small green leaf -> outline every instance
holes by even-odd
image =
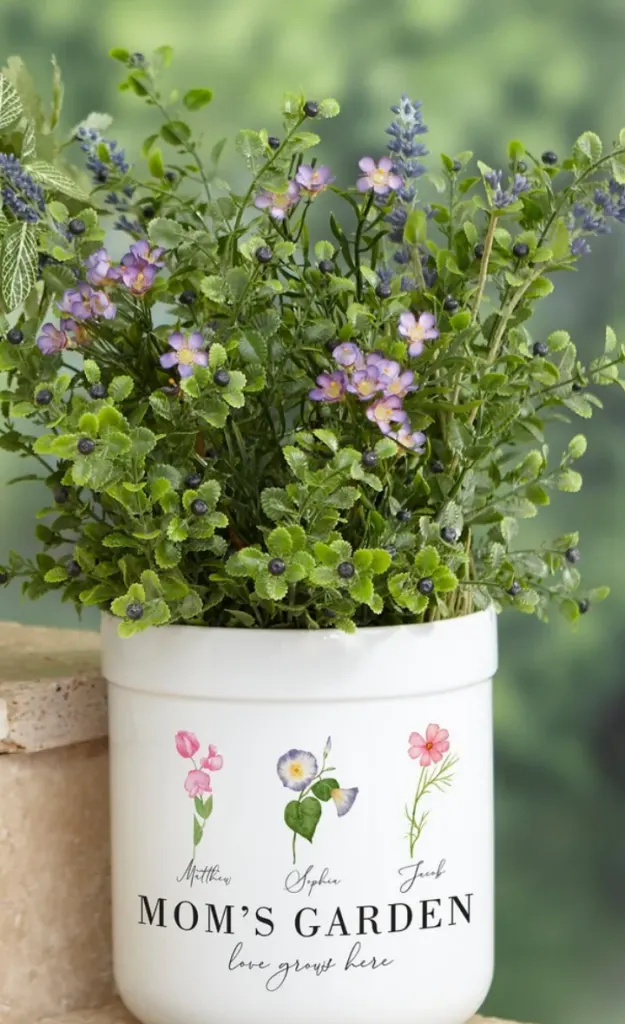
[[[207,88],[195,88],[187,91],[183,97],[183,103],[188,110],[197,111],[211,102],[213,98],[213,93],[211,89]]]
[[[125,375],[114,377],[111,381],[108,388],[108,393],[114,402],[121,402],[127,398],[132,392],[134,388],[132,377]]]
[[[193,842],[194,848],[199,845],[203,837],[203,827],[196,816],[194,814],[193,821]]]
[[[339,783],[335,778],[325,778],[317,781],[312,787],[312,792],[321,802],[328,802],[331,798],[333,791],[340,788]]]
[[[426,546],[416,554],[414,561],[414,568],[416,573],[423,577],[430,577],[439,564],[440,558],[438,551],[433,546]]]
[[[161,179],[164,177],[165,170],[162,153],[161,149],[157,147],[152,149],[149,155],[148,162],[148,167],[151,175],[156,178]]]

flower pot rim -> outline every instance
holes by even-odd
[[[432,623],[366,628],[350,635],[335,629],[315,630],[208,628],[175,625],[148,629],[127,639],[118,636],[116,619],[109,615],[102,616],[102,646],[103,674],[111,685],[164,697],[182,697],[231,702],[376,700],[455,690],[492,679],[497,667],[497,632],[495,608],[464,616]]]

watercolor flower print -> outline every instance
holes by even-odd
[[[288,750],[277,762],[277,773],[282,783],[286,788],[298,793],[298,798],[290,801],[285,807],[284,818],[286,825],[292,832],[292,849],[293,863],[297,863],[297,837],[300,836],[312,843],[318,825],[322,814],[323,806],[332,802],[340,818],[346,815],[351,809],[358,794],[358,788],[342,788],[336,778],[331,775],[337,769],[327,766],[327,761],[331,751],[331,738],[328,737],[324,749],[320,768],[316,757],[312,752],[295,749]]]
[[[458,762],[458,757],[450,753],[449,731],[432,722],[427,728],[424,736],[417,732],[410,733],[408,756],[419,763],[421,769],[418,777],[412,806],[406,805],[405,811],[409,824],[408,838],[410,854],[413,858],[415,847],[429,818],[430,810],[421,810],[423,799],[433,791],[443,792],[450,787],[454,778],[454,769]]]
[[[175,734],[175,746],[179,755],[190,762],[193,767],[189,769],[184,784],[184,788],[188,795],[194,802],[193,829],[193,857],[203,837],[205,826],[213,810],[213,797],[211,777],[210,773],[218,772],[223,766],[223,759],[215,746],[209,744],[207,756],[200,758],[199,767],[195,757],[200,749],[200,744],[195,734],[187,731],[180,731]]]

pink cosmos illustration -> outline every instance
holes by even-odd
[[[413,759],[418,759],[421,767],[428,767],[433,763],[437,763],[441,761],[444,754],[448,752],[450,747],[448,731],[440,728],[437,724],[431,724],[427,727],[425,739],[419,732],[412,733],[409,738],[409,756]]]
[[[203,837],[207,822],[213,811],[214,802],[212,786],[211,772],[221,771],[225,760],[215,745],[209,743],[207,756],[200,759],[199,767],[195,759],[201,745],[195,733],[181,729],[174,736],[175,749],[181,757],[191,762],[192,767],[188,770],[184,783],[184,789],[193,802],[193,858]]]
[[[410,854],[413,858],[416,845],[430,817],[430,809],[419,811],[424,798],[435,793],[442,793],[451,786],[454,778],[454,770],[459,760],[456,755],[450,753],[450,744],[449,731],[436,723],[430,723],[423,734],[415,731],[409,735],[408,757],[420,764],[420,771],[411,807],[406,805],[405,814],[409,824],[409,830],[407,836]]]

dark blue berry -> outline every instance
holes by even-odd
[[[361,459],[362,465],[367,468],[372,468],[376,466],[377,462],[377,456],[375,451],[367,451],[363,453]]]
[[[454,527],[446,526],[441,529],[440,534],[443,541],[447,543],[452,544],[456,542],[458,535],[457,531]]]
[[[529,247],[526,243],[518,242],[514,244],[512,251],[514,256],[520,259],[522,259],[528,256],[530,251]]]
[[[153,205],[149,204],[143,207],[141,212],[145,220],[150,220],[155,217],[156,211]]]
[[[532,351],[535,356],[541,357],[545,357],[548,355],[549,351],[548,345],[544,342],[536,342],[533,346]]]
[[[106,386],[100,382],[96,382],[90,386],[89,393],[90,397],[97,400],[102,399],[106,396]]]
[[[581,553],[577,547],[572,547],[567,549],[565,553],[565,560],[571,564],[575,564],[579,561],[581,557]]]
[[[192,501],[190,505],[190,509],[193,514],[194,515],[199,517],[205,515],[208,511],[208,506],[206,502],[201,498],[197,498]]]
[[[17,328],[13,328],[7,332],[7,340],[10,344],[14,345],[18,345],[22,343],[24,336],[22,331]]]
[[[279,576],[283,574],[286,570],[286,564],[282,559],[278,558],[272,558],[268,564],[268,570],[271,575],[275,576]]]
[[[192,305],[196,301],[197,297],[197,293],[192,289],[186,289],[180,293],[179,298],[180,303],[186,305]]]
[[[214,383],[220,387],[225,387],[229,384],[230,380],[230,376],[227,370],[223,369],[220,369],[215,372],[213,379]]]
[[[68,501],[69,497],[69,492],[66,487],[61,486],[57,486],[53,491],[53,498],[56,504],[60,505],[64,504]]]
[[[35,404],[42,406],[46,406],[50,404],[53,398],[53,394],[51,390],[47,389],[42,389],[36,393],[35,398]]]
[[[396,517],[399,522],[404,523],[410,521],[411,517],[411,512],[406,509],[400,509],[397,513]]]
[[[165,179],[170,183],[175,183],[177,180],[177,174],[173,171],[170,170],[165,173]]]
[[[68,226],[69,233],[75,236],[79,236],[85,233],[86,229],[85,221],[79,218],[75,218],[70,220]]]
[[[461,171],[462,167],[461,162],[457,159],[453,161],[452,169],[454,173],[458,173]]]
[[[392,293],[392,289],[391,285],[385,282],[380,282],[376,287],[375,292],[378,298],[383,299],[389,298]]]
[[[574,382],[572,386],[572,391],[575,393],[579,393],[583,391],[584,389],[582,385],[578,382]]]
[[[303,111],[307,117],[314,118],[318,115],[319,111],[319,104],[314,101],[308,101],[304,104]]]
[[[508,589],[507,592],[511,597],[516,597],[521,592],[522,588],[521,584],[515,580]]]
[[[442,461],[438,460],[432,460],[430,463],[430,471],[435,474],[439,474],[444,472],[445,467]]]
[[[320,271],[325,274],[330,274],[334,273],[335,269],[334,263],[328,259],[324,259],[319,262],[318,266]]]
[[[80,453],[84,455],[88,455],[94,452],[96,446],[94,441],[89,438],[80,438],[77,444],[77,448]]]
[[[126,606],[126,617],[133,621],[138,621],[143,617],[144,611],[144,606],[138,602],[132,602]]]
[[[202,475],[196,472],[194,472],[187,475],[185,479],[185,483],[186,487],[193,490],[197,489],[200,485],[202,481]]]
[[[81,575],[81,568],[77,561],[72,558],[67,564],[66,568],[67,574],[69,578],[76,578]]]
[[[548,166],[555,166],[558,162],[558,156],[555,152],[551,151],[545,151],[542,155],[541,159],[544,164]]]
[[[268,246],[261,246],[255,250],[255,255],[256,259],[259,263],[264,264],[269,263],[273,257],[273,253],[272,249]]]
[[[445,311],[453,314],[458,310],[459,304],[457,300],[452,296],[447,295],[443,302],[443,307]]]
[[[339,564],[337,568],[338,575],[343,579],[349,579],[353,577],[355,573],[355,568],[352,562],[344,561]]]
[[[426,577],[419,580],[417,584],[417,588],[420,593],[424,595],[428,595],[432,593],[434,589],[434,582],[430,577]]]
[[[474,254],[477,259],[481,259],[484,254],[485,248],[483,243],[478,243],[474,248]]]
[[[279,148],[281,143],[279,138],[275,136],[269,136],[267,141],[271,149],[275,151]]]
[[[3,585],[7,583],[9,578],[8,573],[4,571],[0,571],[0,585]]]
[[[586,614],[590,607],[590,603],[588,599],[583,599],[578,602],[578,606],[580,614]]]

